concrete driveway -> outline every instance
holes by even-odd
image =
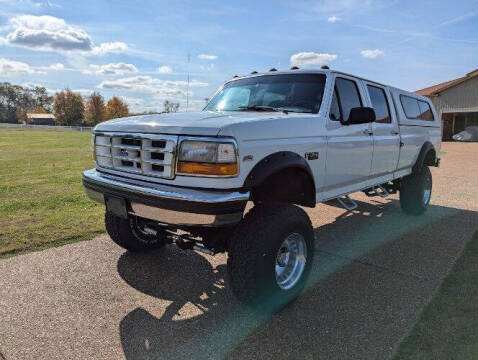
[[[401,212],[396,196],[385,199],[367,198],[361,194],[353,196],[359,203],[359,210],[349,214],[334,204],[323,204],[308,211],[316,228],[316,261],[307,292],[286,309],[270,317],[267,312],[251,313],[239,305],[230,292],[225,267],[226,255],[212,257],[171,247],[147,255],[137,255],[123,251],[104,236],[88,241],[12,258],[0,261],[0,351],[5,359],[214,359],[219,358],[246,359],[372,359],[389,357],[397,343],[415,323],[417,317],[478,227],[478,144],[445,143],[443,147],[442,168],[433,170],[434,182],[432,205],[423,217],[408,217]]]

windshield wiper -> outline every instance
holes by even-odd
[[[287,111],[281,109],[268,106],[255,105],[251,105],[249,106],[242,106],[238,107],[238,109],[243,110],[263,111],[268,111],[283,112],[287,114]]]

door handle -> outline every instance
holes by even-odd
[[[399,132],[395,130],[391,130],[391,134],[394,135],[399,135]]]
[[[366,129],[362,131],[363,133],[363,134],[371,136],[372,134],[373,136],[373,132],[371,131],[372,130]]]

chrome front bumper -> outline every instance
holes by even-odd
[[[239,222],[242,218],[244,209],[249,197],[249,192],[209,190],[199,190],[158,184],[101,173],[94,168],[83,173],[83,183],[89,198],[105,204],[105,196],[119,197],[126,200],[128,212],[132,215],[154,220],[161,223],[182,226],[221,226]]]

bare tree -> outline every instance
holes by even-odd
[[[179,108],[180,105],[179,102],[174,102],[167,100],[165,100],[164,103],[164,112],[168,113],[173,112],[177,112]]]

